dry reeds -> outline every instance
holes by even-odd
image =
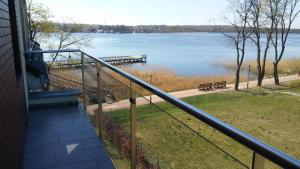
[[[278,72],[280,75],[284,75],[295,74],[298,72],[300,72],[300,58],[293,58],[289,59],[286,59],[279,62]],[[243,70],[248,70],[248,67],[250,64],[251,68],[251,72],[255,74],[257,74],[257,62],[254,60],[250,61],[248,61],[243,64],[242,69]],[[268,76],[272,76],[273,74],[273,61],[271,60],[267,60],[266,63],[265,70],[265,74]],[[223,63],[222,65],[230,69],[235,69],[236,65],[231,63]]]
[[[143,71],[132,68],[126,68],[122,67],[125,71],[149,83],[150,81],[150,75],[151,77],[151,83],[155,86],[167,92],[179,91],[198,88],[199,84],[204,83],[211,83],[221,81],[225,81],[228,83],[234,83],[234,75],[214,76],[199,76],[201,77],[193,76],[183,76],[179,75],[171,70],[160,68],[153,69],[149,71]],[[103,69],[101,76],[103,83],[103,87],[111,90],[115,92],[116,101],[123,97],[121,96],[116,96],[120,93],[128,98],[129,92],[128,88],[130,85],[130,81],[119,75],[107,69]],[[81,74],[75,71],[71,70],[69,71],[58,71],[53,73],[63,76],[71,78],[75,80],[81,80]],[[86,82],[88,82],[90,86],[96,86],[97,83],[96,70],[95,68],[91,68],[91,70],[86,71],[87,77]],[[141,95],[149,95],[149,92],[140,88],[136,85],[133,84],[133,88]],[[245,77],[241,77],[241,81],[245,81]]]
[[[161,68],[153,70],[147,71],[142,71],[131,68],[124,69],[131,74],[147,82],[150,82],[150,76],[152,76],[152,84],[163,90],[168,92],[185,90],[198,88],[199,84],[204,83],[214,82],[221,81],[227,81],[227,83],[231,83],[234,82],[234,75],[214,76],[181,76],[174,72],[170,70]],[[243,77],[241,81],[245,80]]]

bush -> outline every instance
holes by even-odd
[[[104,115],[102,121],[102,128],[105,134],[109,139],[110,142],[117,148],[119,152],[125,156],[128,160],[130,160],[131,152],[130,138],[130,134],[119,124],[116,123],[111,119],[108,116]],[[137,146],[137,164],[136,168],[139,169],[160,169],[160,168],[159,164],[151,163],[146,156],[146,151],[141,146]],[[97,109],[95,109],[94,111],[95,115],[97,113]]]

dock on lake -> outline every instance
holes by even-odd
[[[146,63],[147,59],[147,55],[142,55],[138,56],[115,56],[98,58],[104,61],[113,65],[121,65],[139,63]],[[46,62],[47,65],[50,65],[51,68],[56,69],[79,69],[82,67],[82,63],[81,59],[71,59],[67,60],[58,60],[54,62]],[[89,60],[85,60],[85,65],[90,65],[94,66],[96,62],[90,59]]]
[[[105,57],[99,58],[113,65],[121,65],[125,64],[142,63],[146,63],[147,57],[146,55],[143,55],[139,56],[119,56]]]

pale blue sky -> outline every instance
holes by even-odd
[[[62,18],[70,18],[78,22],[92,24],[104,24],[106,19],[106,23],[110,25],[120,24],[131,25],[155,25],[159,24],[174,25],[196,25],[219,24],[218,19],[223,15],[223,12],[227,6],[227,0],[35,0],[38,2],[42,3],[50,8],[55,17],[54,20],[59,21],[64,19]],[[300,28],[300,19],[298,18],[294,26]]]

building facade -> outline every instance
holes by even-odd
[[[0,0],[0,158],[0,169],[13,169],[22,167],[22,162],[25,138],[26,134],[27,115],[26,86],[24,72],[25,74],[25,64],[23,55],[24,49],[26,49],[27,44],[26,39],[23,35],[25,34],[25,29],[26,19],[22,16],[26,16],[25,4],[25,0]]]

